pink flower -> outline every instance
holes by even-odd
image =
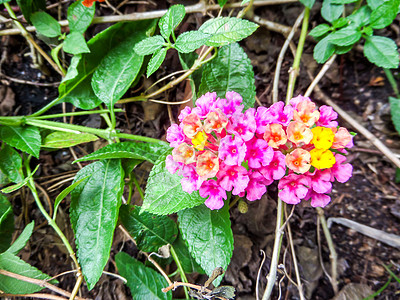
[[[210,133],[213,131],[220,133],[226,127],[228,123],[228,119],[224,113],[218,108],[214,110],[216,111],[212,111],[208,113],[204,122],[204,130],[206,133]]]
[[[242,112],[244,105],[241,105],[242,101],[242,99],[241,95],[235,92],[231,91],[232,92],[226,92],[226,99],[220,98],[217,100],[216,107],[220,108],[225,115],[229,117],[230,117],[236,112]]]
[[[244,113],[246,114],[240,113],[236,113],[232,115],[230,119],[231,121],[228,125],[227,127],[228,133],[234,134],[240,136],[244,141],[248,141],[254,137],[254,134],[256,130],[256,124],[254,115],[255,111],[255,109],[249,109]]]
[[[325,105],[324,105],[319,108],[320,113],[320,117],[316,123],[317,126],[330,127],[330,128],[339,126],[337,121],[332,121],[337,119],[338,115],[333,109],[332,107]]]
[[[166,168],[171,174],[175,174],[177,170],[181,169],[183,165],[185,164],[174,161],[173,157],[172,155],[168,155],[166,158]]]
[[[286,156],[279,151],[274,151],[274,155],[272,161],[267,165],[260,168],[259,171],[265,178],[269,180],[273,179],[274,180],[278,180],[282,178],[285,174],[286,170],[285,157]]]
[[[301,199],[304,199],[306,197],[308,190],[310,186],[310,180],[307,176],[294,174],[289,174],[281,179],[278,185],[279,190],[278,195],[283,201],[289,204],[297,204],[301,202]]]
[[[217,173],[219,169],[219,162],[218,158],[215,154],[208,150],[207,150],[197,157],[196,170],[198,175],[204,179],[206,179],[214,177]]]
[[[240,165],[244,160],[246,153],[247,148],[245,143],[240,137],[236,136],[233,138],[230,134],[221,139],[218,156],[222,160],[223,160],[225,164],[230,165]]]
[[[315,122],[319,119],[320,115],[319,111],[317,109],[316,111],[316,106],[314,102],[310,101],[307,97],[305,100],[297,102],[296,106],[294,111],[293,118],[296,121],[301,122],[307,126],[308,127],[310,127],[315,124]]]
[[[266,190],[266,185],[272,184],[273,180],[267,180],[262,174],[257,171],[253,171],[248,174],[250,175],[249,176],[250,180],[246,189],[247,194],[246,196],[247,200],[252,201],[261,199],[261,197],[265,194]]]
[[[247,169],[241,166],[229,166],[223,163],[220,164],[220,169],[216,176],[217,176],[219,184],[223,188],[227,191],[231,191],[233,187],[232,195],[237,195],[244,192],[249,182],[249,177],[247,174]]]
[[[172,154],[174,161],[179,162],[186,164],[189,164],[195,162],[195,149],[185,143],[182,143],[177,147],[173,149]]]
[[[192,111],[197,114],[200,118],[205,118],[210,111],[212,111],[215,106],[216,102],[217,95],[214,91],[213,93],[208,92],[196,100],[196,106]]]
[[[286,144],[287,140],[287,138],[284,130],[281,124],[277,124],[273,123],[275,124],[267,124],[265,132],[263,137],[268,143],[268,145],[274,148],[279,148],[279,146]]]
[[[171,147],[176,147],[178,146],[185,141],[186,138],[183,132],[182,128],[178,127],[180,126],[176,124],[172,124],[167,130],[166,140],[169,142]]]
[[[300,122],[296,121],[293,121],[289,123],[289,125],[286,130],[288,139],[289,140],[297,145],[304,144],[309,144],[313,137],[313,135],[310,129],[304,124]]]
[[[296,109],[297,109],[297,105],[300,103],[305,102],[312,102],[310,98],[309,97],[305,97],[301,95],[300,95],[296,97],[295,97],[290,100],[290,105],[294,107]]]
[[[247,151],[245,159],[248,160],[248,164],[250,168],[260,168],[261,166],[265,166],[269,164],[271,161],[273,157],[274,152],[272,148],[268,146],[268,144],[265,140],[261,139],[253,138],[253,139],[249,141],[246,143],[247,149]]]
[[[278,123],[282,125],[287,126],[293,117],[293,109],[294,108],[289,105],[285,106],[284,102],[280,101],[280,102],[275,103],[269,108],[268,113],[273,120],[272,123]]]
[[[199,190],[199,192],[200,196],[204,198],[208,197],[204,204],[212,210],[222,208],[224,205],[224,200],[222,199],[227,199],[226,191],[214,180],[206,180],[201,186]]]
[[[329,169],[327,169],[320,171],[321,170],[316,170],[312,173],[307,174],[311,181],[311,189],[317,193],[325,193],[330,192],[332,187],[331,178],[331,173]]]
[[[335,177],[337,181],[343,183],[348,181],[352,175],[353,167],[350,163],[343,164],[346,160],[345,156],[340,154],[336,154],[335,156],[336,160],[336,163],[334,164],[330,170],[331,174],[331,179],[329,180],[334,181]]]
[[[274,118],[269,113],[269,109],[268,109],[265,107],[258,107],[255,115],[256,127],[256,133],[259,134],[264,134],[266,127],[266,126],[274,121]]]
[[[182,121],[183,127],[183,131],[186,136],[191,139],[200,131],[201,131],[202,125],[201,121],[198,115],[192,112],[192,113],[186,116]]]
[[[335,149],[339,149],[344,148],[348,146],[352,147],[353,146],[352,139],[353,138],[346,128],[342,127],[340,127],[335,134],[334,137],[332,148]]]
[[[286,165],[287,165],[289,169],[293,170],[294,172],[302,174],[306,172],[310,169],[311,165],[310,166],[311,157],[310,152],[307,151],[301,148],[297,148],[292,152],[287,154],[285,158]]]
[[[179,175],[184,177],[181,180],[182,190],[188,193],[192,193],[194,191],[198,190],[204,181],[197,173],[196,170],[194,162],[193,164],[188,165],[184,165],[178,173]]]
[[[310,190],[310,191],[306,197],[305,200],[307,200],[311,199],[311,206],[314,207],[324,207],[331,202],[331,197],[323,193],[317,193],[313,191]]]
[[[190,107],[188,106],[187,106],[183,109],[182,109],[178,117],[178,119],[181,123],[183,119],[192,112]]]

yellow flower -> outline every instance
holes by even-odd
[[[330,148],[332,146],[334,139],[335,135],[332,130],[331,128],[321,127],[322,126],[318,126],[311,129],[311,130],[313,134],[313,138],[311,142],[313,144],[314,144],[317,149],[322,149],[326,150]]]
[[[314,148],[316,149],[314,149],[310,151],[311,159],[311,165],[318,169],[321,169],[330,168],[334,165],[336,161],[335,157],[331,151],[330,150],[320,149]]]
[[[194,137],[191,141],[195,149],[202,151],[203,150],[207,140],[207,136],[205,132],[201,131],[199,131]]]

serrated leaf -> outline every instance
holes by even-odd
[[[168,41],[170,37],[170,36],[175,29],[182,21],[186,13],[185,11],[185,7],[181,4],[177,4],[170,7],[165,15],[160,19],[159,24],[160,32],[163,37]]]
[[[125,142],[110,144],[92,153],[85,156],[74,161],[74,163],[84,161],[103,159],[127,158],[132,159],[146,160],[154,164],[161,154],[163,154],[166,150],[170,148],[167,143],[160,141],[160,143],[149,143],[129,142]]]
[[[194,51],[203,45],[205,45],[208,40],[211,36],[210,34],[203,33],[199,31],[189,31],[179,35],[174,46],[177,51],[183,53],[189,53]]]
[[[204,274],[204,270],[202,270],[202,269],[194,259],[190,253],[187,244],[180,233],[177,238],[173,244],[173,247],[179,259],[183,269],[186,273],[192,273],[196,272],[202,274]]]
[[[42,146],[48,148],[54,148],[59,149],[71,147],[76,145],[93,141],[97,141],[98,137],[92,134],[86,133],[61,132],[60,132],[53,132],[46,136],[44,139]]]
[[[93,19],[95,12],[95,6],[93,5],[89,7],[82,5],[82,0],[80,0],[71,4],[68,8],[67,16],[68,24],[70,31],[73,32],[84,33],[91,23]]]
[[[344,5],[337,5],[332,3],[333,0],[324,0],[322,4],[321,10],[321,14],[323,18],[327,21],[331,23],[335,20],[339,18],[342,14],[344,10]]]
[[[93,90],[98,98],[109,107],[112,107],[126,92],[130,88],[140,71],[142,66],[144,57],[138,54],[133,50],[133,46],[146,37],[145,32],[142,31],[135,34],[135,39],[130,39],[114,48],[105,56],[94,73],[91,82]]]
[[[397,50],[397,47],[394,41],[389,38],[378,36],[372,36],[370,37],[366,37],[366,41],[364,45],[364,54],[370,62],[375,64],[380,67],[387,68],[397,68],[399,65],[399,54]]]
[[[120,275],[127,279],[127,284],[135,300],[168,300],[172,299],[172,291],[165,293],[161,290],[169,285],[162,276],[151,268],[145,266],[140,262],[123,252],[119,252],[115,257],[116,264]]]
[[[31,126],[14,127],[8,126],[0,126],[0,140],[2,140],[9,145],[34,156],[38,158],[40,150],[41,142],[41,138],[39,130],[37,127]]]
[[[244,110],[254,106],[255,100],[255,83],[253,68],[250,60],[239,44],[234,43],[223,47],[219,51],[217,56],[203,67],[202,79],[198,94],[199,95],[205,94],[207,92],[216,92],[219,97],[224,98],[227,91],[234,91],[240,94],[243,98]]]
[[[360,40],[360,39],[362,35],[359,29],[355,27],[351,26],[349,26],[330,34],[329,37],[329,42],[332,44],[340,46],[347,46],[352,45]]]
[[[309,33],[309,35],[315,38],[322,36],[331,30],[331,27],[327,24],[321,24],[313,28]]]
[[[183,192],[181,182],[182,177],[178,175],[169,173],[165,166],[166,157],[172,152],[169,150],[162,155],[161,155],[153,167],[149,175],[146,188],[144,201],[141,210],[160,215],[171,214],[183,209],[193,207],[204,203],[205,199],[201,197],[197,191],[191,193]]]
[[[335,46],[329,42],[329,36],[327,36],[317,43],[315,47],[314,48],[313,58],[319,63],[324,63],[333,55],[335,50]]]
[[[312,8],[315,2],[315,0],[300,0],[301,3],[308,8]]]
[[[400,3],[400,0],[390,0],[383,3],[378,7],[372,11],[370,21],[370,26],[375,29],[381,29],[386,27],[390,25],[396,17],[397,15]]]
[[[10,181],[15,183],[19,182],[23,180],[20,173],[20,169],[22,168],[22,160],[20,155],[13,148],[6,144],[4,144],[2,149],[0,151],[0,169],[10,180]]]
[[[24,248],[26,244],[30,238],[32,234],[34,227],[34,221],[33,221],[27,225],[22,232],[15,241],[7,250],[7,252],[12,254],[14,255],[18,254],[19,251]]]
[[[44,11],[40,11],[33,14],[32,14],[30,19],[34,26],[35,26],[37,31],[41,34],[47,37],[57,37],[61,35],[61,27],[57,20],[45,12]]]
[[[348,19],[355,23],[355,25],[360,26],[358,27],[364,26],[370,23],[371,9],[367,6],[362,6],[362,7],[346,18]]]
[[[5,253],[0,254],[0,269],[35,279],[44,280],[51,278],[51,277],[41,272],[41,271],[25,262],[18,257],[8,252],[3,252]],[[4,275],[0,275],[0,290],[6,293],[15,294],[28,294],[37,292],[45,288],[44,287],[16,279]]]
[[[22,181],[15,184],[7,187],[0,190],[3,193],[11,193],[19,189],[27,184],[29,180],[35,173],[39,167],[39,165],[37,165],[33,172]]]
[[[73,181],[75,182],[89,175],[92,175],[85,180],[74,189],[71,194],[71,207],[70,212],[71,224],[75,234],[75,241],[77,248],[77,257],[88,285],[90,291],[98,281],[109,258],[114,231],[118,218],[118,213],[121,203],[124,181],[124,175],[120,160],[103,160],[89,165],[80,170]]]
[[[66,52],[75,55],[83,53],[90,53],[90,49],[89,49],[82,33],[78,32],[70,32],[72,33],[68,34],[64,42],[63,49]]]
[[[62,81],[59,87],[59,101],[72,103],[73,105],[86,110],[91,109],[99,105],[101,101],[94,93],[91,84],[92,76],[100,63],[110,50],[122,43],[131,39],[136,39],[136,34],[144,33],[152,33],[156,27],[156,20],[143,20],[145,21],[125,22],[120,22],[112,26],[101,32],[91,39],[87,44],[91,53],[80,54],[73,57],[67,73],[65,77]]]
[[[158,216],[145,211],[140,214],[140,207],[125,205],[121,207],[120,214],[120,219],[123,225],[129,233],[134,239],[139,249],[145,252],[157,252],[159,248],[165,245],[173,243],[177,237],[178,231],[177,227],[174,221],[166,216]]]
[[[164,38],[160,35],[156,35],[142,40],[135,45],[134,50],[137,54],[142,56],[152,54],[156,52],[156,51],[164,46],[165,42]]]
[[[6,197],[4,195],[0,194],[0,253],[4,251],[9,248],[12,239],[12,235],[14,231],[14,216],[12,207],[10,203]]]
[[[391,114],[392,121],[398,133],[400,134],[400,99],[395,98],[393,97],[389,97],[390,106]]]
[[[211,210],[204,205],[188,209],[178,212],[178,219],[180,231],[188,244],[189,251],[209,277],[215,268],[220,267],[226,270],[230,262],[233,251],[233,234],[231,229],[231,225],[229,217],[229,205],[225,204],[223,208],[219,210]],[[222,275],[213,282],[215,286],[218,286],[222,279]]]
[[[240,41],[245,38],[251,35],[259,26],[256,24],[247,20],[231,17],[219,17],[206,21],[199,29],[199,31],[211,35],[206,45],[211,46],[222,46],[231,43]]]
[[[147,71],[146,76],[148,77],[150,76],[160,67],[164,60],[168,49],[166,48],[162,48],[158,50],[152,55],[147,67]]]

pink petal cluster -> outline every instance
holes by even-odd
[[[326,206],[330,201],[329,195],[334,181],[345,182],[352,176],[352,166],[346,162],[346,149],[352,146],[352,135],[343,127],[337,128],[337,114],[330,106],[322,106],[319,110],[309,98],[301,96],[293,98],[288,106],[279,101],[268,108],[261,107],[257,109],[251,108],[243,112],[242,96],[234,91],[226,93],[225,98],[220,98],[214,93],[208,93],[196,100],[196,107],[192,109],[188,107],[182,110],[178,118],[181,123],[172,125],[167,131],[167,140],[173,148],[172,155],[167,156],[166,167],[170,173],[179,172],[183,190],[189,193],[198,190],[201,197],[206,198],[205,205],[212,209],[220,209],[227,198],[227,192],[244,197],[251,201],[260,199],[270,184],[275,180],[279,180],[279,197],[288,204],[295,204],[311,199],[311,206]]]

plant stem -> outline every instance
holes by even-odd
[[[310,13],[310,9],[306,7],[304,11],[304,16],[298,45],[296,53],[294,60],[293,65],[290,72],[287,92],[286,101],[289,101],[292,97],[293,96],[296,79],[299,73],[300,68],[300,64],[302,53],[304,48],[304,44],[306,39],[308,28],[309,17]]]
[[[173,258],[177,266],[178,271],[179,271],[182,282],[187,283],[188,283],[188,281],[187,279],[184,271],[178,256],[174,249],[174,248],[171,244],[170,249],[170,251]],[[188,294],[187,287],[184,287],[184,291],[186,296],[186,299],[190,299]]]
[[[140,195],[141,199],[144,200],[144,195],[142,190],[137,179],[135,174],[132,172],[131,174],[133,183],[134,183],[137,190]]]
[[[103,114],[108,113],[111,111],[107,109],[100,109],[102,110],[84,111],[74,112],[55,114],[47,115],[35,117],[32,117],[32,119],[41,120],[46,119],[66,117],[73,116],[77,116],[95,114]],[[121,109],[115,109],[115,112],[123,112],[123,110]],[[29,119],[32,116],[28,116]]]
[[[383,69],[387,77],[389,82],[391,85],[394,92],[396,96],[396,98],[400,99],[400,95],[396,80],[394,79],[393,75],[389,69],[383,68],[385,69]]]
[[[54,106],[62,102],[62,99],[56,98],[49,103],[38,111],[29,116],[34,117],[36,117],[41,115]]]
[[[56,47],[51,50],[51,55],[53,59],[59,68],[62,72],[63,73],[63,77],[65,77],[66,73],[66,72],[62,66],[59,60],[58,55],[59,51],[62,49],[63,45],[63,42]]]

